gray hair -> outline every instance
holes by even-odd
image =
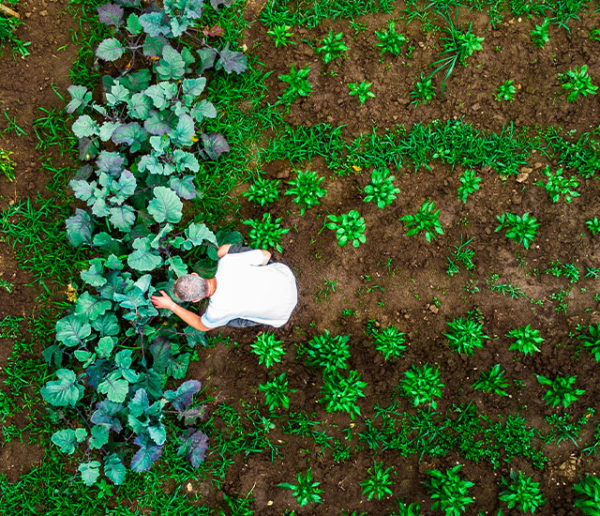
[[[189,274],[181,277],[175,281],[173,288],[173,292],[179,300],[187,302],[206,297],[207,293],[206,284],[206,280],[199,276],[193,274]]]

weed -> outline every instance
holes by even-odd
[[[406,349],[404,333],[399,331],[395,326],[391,325],[381,330],[378,330],[375,325],[375,321],[371,320],[367,326],[367,332],[373,339],[376,350],[383,354],[385,360],[392,358],[398,358],[402,357]]]
[[[427,242],[431,242],[431,240],[437,238],[437,234],[443,234],[443,230],[439,218],[439,210],[434,211],[435,207],[434,201],[425,200],[418,212],[414,215],[408,215],[401,217],[401,221],[405,222],[407,228],[412,228],[407,231],[407,236],[415,235],[423,231],[425,232],[425,238]]]
[[[324,330],[323,334],[315,336],[306,344],[298,348],[298,356],[302,357],[306,354],[306,364],[312,367],[322,368],[326,374],[339,369],[347,369],[348,366],[346,360],[350,357],[349,340],[350,336],[338,335],[331,335],[329,330]]]
[[[495,364],[490,370],[481,372],[479,379],[471,385],[472,388],[486,392],[492,392],[500,396],[508,396],[508,394],[505,390],[510,384],[504,380],[504,371],[500,369],[500,364]]]
[[[251,347],[252,351],[259,356],[259,364],[264,364],[268,369],[275,363],[279,363],[285,354],[285,350],[282,346],[283,342],[276,339],[274,334],[270,332],[265,332],[258,335]]]
[[[413,99],[411,102],[416,107],[422,102],[426,104],[435,97],[435,88],[432,83],[432,76],[424,77],[421,71],[420,80],[415,81],[415,88],[409,93]]]
[[[311,469],[309,468],[306,472],[304,478],[300,472],[297,476],[298,485],[294,485],[286,482],[278,484],[278,487],[291,490],[298,503],[301,507],[306,505],[309,503],[322,503],[320,494],[324,491],[318,487],[320,483],[316,481],[313,482]]]
[[[401,47],[409,40],[402,34],[396,32],[394,22],[390,20],[387,30],[375,31],[378,41],[377,46],[381,48],[381,55],[385,55],[385,52],[389,52],[393,55],[398,56],[401,52]]]
[[[460,478],[459,473],[463,464],[458,464],[452,468],[447,469],[444,474],[440,470],[432,469],[427,472],[431,478],[426,482],[431,498],[436,501],[432,504],[432,509],[440,508],[448,515],[457,515],[464,511],[466,505],[473,503],[474,499],[468,496],[468,490],[475,485],[474,483]]]
[[[420,369],[413,364],[409,370],[405,372],[405,377],[401,382],[400,387],[406,397],[410,398],[415,407],[421,404],[429,404],[434,410],[437,406],[437,402],[433,397],[441,397],[444,385],[439,378],[439,366],[434,370],[429,364],[425,364]]]
[[[363,389],[367,386],[366,382],[360,381],[361,375],[355,370],[350,370],[347,377],[342,376],[336,369],[336,371],[324,374],[322,392],[323,397],[318,401],[325,402],[327,412],[339,411],[348,413],[353,420],[356,415],[360,415],[360,409],[357,403],[359,397],[364,397]]]
[[[254,248],[264,249],[268,247],[273,247],[280,252],[282,251],[281,240],[281,236],[289,232],[289,228],[281,228],[281,218],[271,219],[271,213],[264,213],[261,221],[254,219],[243,220],[243,224],[251,226],[248,236],[250,243]]]
[[[369,83],[364,80],[359,84],[357,83],[348,83],[349,92],[350,96],[357,96],[361,105],[365,102],[368,98],[374,98],[375,94],[369,90],[373,83]]]
[[[544,338],[540,336],[539,330],[530,329],[530,324],[522,327],[519,327],[510,331],[506,336],[516,339],[509,345],[509,350],[515,350],[523,353],[526,355],[541,351],[537,344],[541,344],[544,340]]]
[[[367,478],[360,484],[363,488],[363,494],[366,494],[369,501],[375,496],[379,500],[393,493],[390,487],[392,485],[391,474],[393,467],[383,469],[382,463],[375,461],[373,467],[367,470]]]
[[[288,382],[286,378],[286,373],[281,373],[280,375],[273,378],[272,380],[258,386],[259,392],[263,392],[265,394],[266,404],[270,411],[274,411],[276,408],[281,407],[286,410],[289,409],[289,398],[288,393],[292,392],[297,392],[297,389],[288,389]]]
[[[589,419],[595,412],[593,408],[588,408],[585,414],[576,421],[572,423],[571,421],[572,415],[564,413],[560,415],[552,414],[544,419],[554,428],[546,435],[539,435],[545,442],[549,443],[555,440],[557,445],[564,440],[569,439],[578,447],[577,439],[579,439],[579,432],[589,421]]]
[[[543,49],[545,45],[550,39],[548,32],[550,21],[549,19],[545,19],[541,25],[536,25],[534,29],[530,33],[531,40],[534,45]]]
[[[293,200],[300,208],[300,215],[304,215],[305,211],[319,204],[319,199],[326,195],[326,189],[320,186],[324,178],[317,176],[317,172],[306,170],[308,171],[297,171],[297,177],[287,183],[292,186],[285,193],[285,195],[293,195],[297,196]]]
[[[362,243],[366,243],[366,236],[363,234],[366,228],[364,218],[360,216],[359,212],[355,210],[351,210],[348,214],[343,214],[338,216],[332,215],[328,216],[330,222],[326,223],[326,227],[336,233],[338,245],[343,247],[350,241],[354,247],[358,247]]]
[[[444,334],[448,339],[449,345],[452,350],[459,353],[463,353],[468,356],[474,353],[476,348],[483,348],[482,339],[490,338],[483,334],[482,328],[483,324],[468,317],[464,319],[462,317],[447,323],[450,328],[449,333]]]
[[[549,388],[543,396],[542,399],[549,405],[556,407],[560,405],[566,408],[578,399],[579,396],[585,393],[585,389],[576,389],[572,386],[576,380],[576,376],[556,376],[554,380],[549,379],[541,375],[537,375],[537,379],[540,384],[548,386]]]
[[[327,280],[325,277],[324,281],[324,285],[320,286],[319,287],[315,296],[315,302],[319,302],[324,300],[328,300],[331,293],[335,292],[335,287],[338,283],[337,280]]]
[[[494,231],[497,232],[503,229],[507,228],[506,237],[522,244],[527,250],[537,234],[537,229],[540,225],[533,216],[526,212],[521,216],[512,214],[507,212],[496,217],[500,223]]]
[[[587,95],[595,95],[599,86],[593,85],[590,77],[587,72],[587,65],[583,65],[579,68],[576,67],[563,74],[558,75],[562,88],[568,92],[567,97],[567,101],[572,102],[578,99],[580,95],[587,97]]]
[[[364,202],[374,201],[378,208],[382,209],[386,206],[392,204],[396,197],[396,194],[400,193],[400,189],[395,186],[393,182],[395,176],[389,174],[389,169],[373,169],[371,176],[371,180],[369,184],[365,186],[364,191],[365,195]]]
[[[573,198],[580,195],[576,190],[580,183],[574,175],[567,179],[567,178],[563,176],[563,169],[560,168],[553,174],[549,166],[546,167],[542,173],[548,178],[548,182],[538,181],[534,182],[535,185],[544,187],[548,193],[552,202],[555,203],[559,201],[561,195],[564,196],[566,203],[570,204]]]
[[[507,101],[512,102],[515,97],[516,89],[513,84],[513,80],[507,80],[498,87],[496,92],[494,96],[497,101]]]
[[[0,174],[7,178],[10,181],[14,181],[15,177],[14,173],[14,169],[15,165],[10,156],[12,153],[8,151],[0,150]]]
[[[539,507],[545,503],[545,499],[539,489],[539,483],[534,482],[532,478],[525,475],[520,471],[517,473],[511,469],[508,479],[504,477],[501,480],[500,485],[502,489],[499,495],[499,499],[507,504],[508,508],[512,509],[516,507],[523,512],[529,512],[533,513]]]
[[[242,194],[250,201],[262,207],[263,207],[279,199],[279,192],[278,188],[281,181],[279,180],[270,180],[261,178],[257,178],[247,191]]]
[[[293,36],[293,33],[289,32],[290,26],[288,25],[274,25],[271,29],[267,31],[267,34],[273,38],[273,41],[276,48],[281,46],[285,47],[288,43],[293,44],[297,43],[288,40]]]
[[[451,277],[458,273],[460,270],[457,262],[461,262],[465,266],[466,270],[472,270],[475,266],[472,260],[475,252],[467,246],[472,240],[472,238],[464,242],[461,234],[461,241],[459,246],[452,246],[454,250],[449,257],[447,255],[448,265],[446,272]]]
[[[464,203],[466,203],[468,195],[476,191],[480,188],[479,184],[481,180],[481,177],[475,175],[475,172],[472,170],[466,169],[459,179],[461,184],[458,189],[458,198]]]
[[[486,280],[492,292],[499,292],[503,295],[507,295],[513,299],[517,299],[521,297],[526,297],[526,294],[524,293],[519,285],[506,284],[496,283],[499,279],[498,274],[493,274]]]

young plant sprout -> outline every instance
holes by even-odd
[[[426,104],[435,97],[435,88],[432,83],[432,76],[425,77],[421,71],[420,80],[415,82],[415,88],[409,93],[413,99],[411,102],[416,107],[422,102]]]
[[[498,87],[496,92],[494,96],[497,101],[507,101],[512,102],[515,97],[516,89],[513,84],[513,80],[507,80]]]
[[[443,234],[443,230],[439,218],[439,210],[434,211],[435,207],[434,201],[425,200],[418,212],[414,215],[408,215],[401,217],[401,221],[405,222],[407,228],[412,228],[407,231],[407,236],[415,235],[421,232],[425,232],[425,238],[427,242],[431,242],[431,240],[437,238],[437,234]]]
[[[429,404],[434,410],[437,406],[437,402],[433,397],[441,397],[444,385],[439,378],[439,365],[435,370],[428,364],[424,364],[422,368],[418,368],[413,364],[409,370],[405,372],[405,377],[401,382],[400,387],[403,391],[403,395],[410,398],[415,407],[421,404]]]
[[[293,36],[293,33],[289,32],[290,26],[286,25],[276,25],[271,29],[267,31],[267,34],[273,38],[274,44],[276,48],[282,46],[286,47],[288,43],[295,44],[297,43],[288,40]]]
[[[536,509],[545,503],[545,499],[539,489],[539,483],[534,482],[532,478],[525,475],[520,471],[517,473],[511,469],[509,479],[502,477],[500,484],[502,490],[499,495],[499,499],[507,504],[509,509],[517,508],[521,511],[534,513]]]
[[[550,23],[550,19],[545,19],[541,25],[536,25],[534,29],[530,33],[531,40],[536,47],[544,48],[545,45],[550,39],[548,32],[548,28]]]
[[[348,366],[346,360],[350,357],[349,340],[350,336],[340,335],[331,335],[329,330],[324,330],[323,334],[314,337],[305,345],[298,348],[298,355],[302,356],[306,355],[306,362],[309,366],[323,369],[325,373],[333,372],[337,369],[347,369]]]
[[[364,220],[356,210],[351,210],[348,214],[344,214],[337,216],[333,215],[329,215],[330,222],[326,224],[326,227],[331,230],[335,231],[339,246],[343,247],[350,241],[354,247],[358,247],[362,243],[366,243],[366,238],[364,234],[366,228]]]
[[[468,317],[464,319],[462,317],[447,323],[450,328],[449,333],[444,334],[448,339],[449,345],[452,350],[457,352],[466,354],[468,356],[474,353],[476,348],[483,348],[482,339],[490,338],[483,334],[482,328],[483,324]]]
[[[291,187],[285,193],[285,195],[293,195],[297,196],[293,200],[300,208],[300,215],[304,215],[305,211],[319,204],[319,199],[326,195],[326,189],[319,186],[325,178],[318,177],[315,171],[297,171],[297,178],[287,182]]]
[[[399,331],[395,326],[391,325],[379,331],[375,326],[374,321],[369,321],[368,332],[372,337],[374,341],[376,350],[383,354],[385,360],[392,358],[398,358],[402,357],[406,349],[404,333]]]
[[[270,180],[261,178],[257,178],[247,191],[243,195],[248,198],[248,200],[262,207],[279,199],[279,192],[278,188],[281,181],[279,180]]]
[[[508,396],[508,394],[505,390],[510,384],[503,379],[505,372],[500,369],[500,364],[496,364],[488,371],[482,371],[478,380],[471,385],[472,388],[486,392],[492,392],[500,396]]]
[[[265,332],[260,334],[256,337],[255,341],[251,346],[252,351],[259,356],[259,364],[264,364],[268,369],[275,363],[280,362],[282,357],[285,355],[285,351],[282,345],[284,341],[277,340],[272,332]]]
[[[458,464],[452,468],[447,469],[445,473],[435,469],[430,470],[426,473],[431,477],[426,484],[428,488],[431,498],[436,501],[432,505],[432,509],[440,509],[444,511],[446,515],[458,515],[465,510],[466,505],[473,503],[474,499],[468,495],[468,490],[475,485],[474,483],[460,478],[459,473],[463,464]]]
[[[473,170],[466,169],[459,179],[461,184],[458,189],[458,198],[464,203],[466,203],[468,195],[476,191],[480,188],[479,184],[481,180],[481,177],[477,176]]]
[[[459,246],[451,246],[455,249],[451,254],[451,256],[447,256],[448,261],[447,274],[451,277],[460,272],[460,270],[457,262],[461,262],[465,266],[466,270],[471,270],[476,266],[472,260],[475,252],[467,246],[472,240],[472,238],[464,241],[461,235],[461,241]]]
[[[360,381],[361,375],[355,370],[350,370],[347,377],[342,376],[338,370],[323,375],[323,386],[321,391],[323,396],[319,401],[325,403],[327,412],[339,411],[348,413],[353,420],[356,415],[360,415],[360,409],[357,403],[359,397],[364,397],[363,389],[367,386],[366,382]]]
[[[393,183],[395,176],[389,174],[389,169],[373,169],[371,176],[371,181],[364,189],[365,195],[364,202],[368,202],[372,201],[376,203],[378,208],[382,209],[393,202],[400,190]]]
[[[327,64],[333,60],[343,55],[345,51],[349,50],[349,47],[343,42],[343,33],[341,32],[334,35],[332,28],[326,37],[324,37],[321,43],[321,46],[316,48],[317,55],[320,55],[324,63]]]
[[[291,490],[299,505],[302,507],[310,503],[322,503],[320,494],[324,491],[318,487],[320,483],[316,481],[313,482],[311,469],[309,468],[303,478],[302,473],[297,474],[298,485],[294,485],[286,482],[278,484],[278,487]]]
[[[274,411],[276,408],[281,407],[287,410],[289,407],[289,398],[288,393],[292,392],[297,392],[297,389],[288,389],[288,383],[285,372],[274,378],[272,380],[258,386],[258,390],[264,393],[266,400],[266,404],[270,411]]]
[[[593,235],[600,233],[600,219],[597,217],[592,218],[594,219],[590,219],[585,222],[587,228],[592,234]]]
[[[351,97],[357,95],[359,100],[360,104],[364,104],[365,101],[369,98],[374,98],[375,94],[369,90],[373,83],[368,83],[363,80],[360,84],[356,83],[348,83],[349,93]]]
[[[8,151],[0,150],[0,174],[7,178],[9,181],[13,181],[15,179],[14,170],[15,165],[10,156],[12,153]]]
[[[398,506],[398,510],[391,513],[389,516],[421,516],[421,509],[420,504],[416,503],[408,503],[404,502],[400,499],[397,500]]]
[[[548,178],[548,180],[545,184],[542,180],[534,182],[535,185],[544,187],[548,193],[552,202],[555,203],[559,201],[561,194],[564,198],[566,203],[570,204],[573,198],[580,195],[575,189],[580,185],[578,180],[574,175],[567,179],[567,178],[563,176],[563,167],[560,168],[553,174],[549,166],[546,166],[542,174]]]
[[[400,55],[402,46],[408,41],[404,35],[396,32],[394,21],[389,21],[388,30],[375,31],[378,41],[377,46],[381,48],[381,55],[384,55],[386,51],[396,56]]]
[[[596,362],[600,362],[600,324],[592,324],[588,326],[588,330],[587,334],[583,333],[577,336],[578,339],[582,341],[584,346],[595,358]]]
[[[576,380],[576,376],[556,376],[554,380],[552,380],[541,375],[537,375],[538,382],[542,385],[548,386],[549,388],[543,396],[542,399],[550,406],[555,407],[562,405],[565,409],[574,402],[577,401],[579,396],[585,393],[585,389],[577,389],[572,386]]]
[[[373,467],[367,470],[367,478],[360,484],[363,488],[363,494],[366,494],[370,501],[375,495],[379,501],[383,498],[392,494],[390,487],[392,485],[391,474],[393,467],[391,467],[384,469],[381,463],[374,461]]]
[[[581,481],[573,485],[573,488],[576,493],[585,497],[581,498],[577,498],[574,503],[574,506],[580,509],[584,515],[598,516],[600,504],[600,478],[594,475],[586,474]]]
[[[587,97],[589,95],[595,95],[598,87],[592,83],[591,77],[587,74],[587,65],[583,65],[579,68],[575,67],[564,74],[558,74],[559,78],[562,84],[562,88],[568,92],[567,97],[567,101],[572,102],[577,100],[580,95]]]
[[[496,217],[500,223],[494,231],[497,232],[503,229],[507,228],[506,237],[522,244],[527,250],[537,234],[537,229],[540,225],[533,216],[526,212],[522,217],[508,212]]]
[[[300,96],[304,97],[309,96],[312,92],[312,86],[307,79],[310,73],[310,66],[297,70],[295,69],[295,65],[291,65],[291,69],[289,74],[278,75],[280,80],[289,84],[289,85],[283,94],[283,100],[289,102],[293,101]]]
[[[243,220],[243,224],[249,225],[251,229],[248,235],[251,247],[262,249],[273,247],[280,252],[282,251],[281,240],[281,236],[289,232],[289,228],[281,228],[281,217],[272,221],[270,213],[264,213],[261,221],[254,219]]]
[[[514,338],[514,342],[509,346],[509,350],[515,350],[523,353],[526,355],[536,352],[540,352],[540,348],[537,345],[542,343],[545,339],[540,336],[539,330],[530,329],[530,325],[525,325],[527,326],[517,328],[510,331],[506,336]]]

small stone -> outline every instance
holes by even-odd
[[[273,500],[269,500],[267,503],[267,506],[272,506],[274,502]]]
[[[480,105],[479,103],[475,103],[471,108],[474,112],[475,111],[479,110],[481,106]]]
[[[433,304],[432,304],[428,306],[428,308],[433,314],[437,314],[439,312],[439,308]]]
[[[48,14],[47,10],[42,10],[40,13],[40,15],[44,17],[48,15]]]

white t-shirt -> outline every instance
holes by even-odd
[[[209,328],[223,326],[233,319],[241,318],[276,327],[280,327],[287,322],[297,302],[297,290],[295,278],[289,267],[280,263],[261,265],[266,258],[259,249],[240,253],[228,254],[219,260],[216,275],[216,291],[209,299],[209,303],[205,313],[201,317],[202,323]]]

